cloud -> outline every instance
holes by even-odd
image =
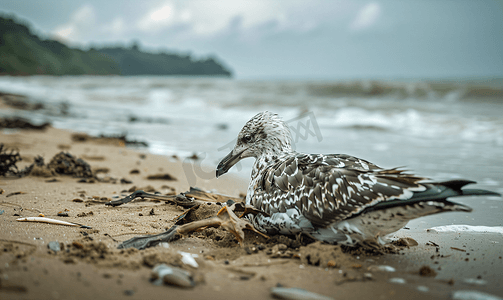
[[[288,2],[260,0],[249,1],[241,0],[226,0],[216,1],[196,0],[192,1],[166,2],[142,16],[137,24],[138,30],[146,32],[153,32],[161,30],[168,30],[182,26],[186,29],[183,33],[184,36],[208,37],[237,31],[244,32],[263,31],[265,27],[270,31],[280,32],[289,30],[302,32],[306,32],[313,29],[317,26],[317,20],[307,13],[309,5],[302,1]]]
[[[127,30],[127,27],[125,22],[124,22],[123,18],[117,16],[114,20],[109,23],[104,25],[103,27],[103,31],[107,33],[111,33],[112,35],[116,36],[124,34]]]
[[[141,18],[137,25],[140,30],[145,31],[155,31],[167,26],[168,26],[174,22],[174,12],[175,14],[174,8],[172,4],[165,4],[162,6],[157,8],[150,11],[145,16]]]
[[[360,10],[355,18],[349,26],[350,30],[355,31],[361,31],[369,28],[376,23],[379,18],[381,14],[381,6],[377,3],[373,2],[367,4]]]
[[[66,23],[57,27],[53,30],[53,34],[59,39],[72,41],[76,41],[83,37],[81,36],[89,31],[96,21],[96,16],[94,7],[88,4],[82,6],[73,13],[70,18],[69,22]]]

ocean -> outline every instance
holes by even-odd
[[[366,159],[382,167],[401,167],[417,174],[439,180],[462,178],[478,181],[477,187],[503,193],[503,79],[451,80],[380,80],[317,81],[287,80],[243,80],[214,78],[146,76],[130,77],[108,76],[69,76],[57,77],[45,76],[15,77],[1,76],[0,81],[0,92],[26,95],[30,101],[43,103],[44,109],[16,112],[17,116],[28,118],[34,122],[51,122],[54,127],[97,135],[114,135],[127,134],[128,139],[147,142],[149,146],[139,151],[170,156],[176,155],[186,163],[185,172],[190,184],[196,186],[198,180],[214,177],[216,165],[232,148],[238,133],[247,120],[260,111],[268,110],[279,114],[289,125],[293,133],[296,151],[312,153],[344,153]],[[456,224],[463,225],[503,226],[503,200],[498,197],[471,197],[457,200],[475,209],[472,213],[449,213],[422,218],[409,224],[411,228]],[[249,178],[253,159],[246,159],[230,171],[244,178]],[[188,158],[196,153],[200,159],[196,161]],[[13,112],[0,111],[2,117]]]

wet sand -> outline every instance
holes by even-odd
[[[159,233],[174,225],[174,219],[186,209],[163,201],[137,201],[117,207],[105,207],[104,203],[133,189],[142,189],[149,186],[163,194],[184,192],[190,188],[184,173],[181,161],[167,157],[141,153],[118,144],[102,143],[94,141],[78,142],[72,141],[70,132],[49,127],[46,131],[28,130],[12,130],[0,132],[0,142],[19,150],[23,161],[17,165],[22,168],[31,164],[38,155],[44,156],[46,163],[59,152],[65,151],[88,162],[94,170],[109,169],[98,176],[116,179],[116,183],[111,182],[83,182],[71,176],[29,176],[17,179],[0,177],[0,188],[4,190],[0,197],[0,285],[0,299],[108,299],[112,298],[143,299],[177,298],[184,299],[272,299],[271,288],[277,286],[301,288],[337,299],[444,299],[455,298],[456,292],[470,290],[503,297],[501,282],[503,271],[503,238],[502,234],[428,233],[413,224],[397,233],[397,238],[411,238],[418,242],[417,246],[399,248],[397,253],[379,254],[342,252],[340,247],[315,243],[302,246],[292,239],[274,237],[270,242],[251,232],[246,232],[245,247],[240,247],[232,235],[220,229],[206,229],[165,245],[142,250],[117,250],[117,244],[138,235]],[[193,289],[154,284],[150,281],[152,266],[161,262],[176,265],[191,272],[197,284]],[[198,188],[236,197],[246,192],[247,180],[225,176],[217,180],[198,180]],[[93,229],[17,221],[19,217],[34,217],[39,215],[85,225]],[[182,263],[179,251],[195,254],[198,268]],[[146,176],[167,173],[177,180],[148,180]],[[53,241],[60,243],[64,248],[58,253],[48,249],[48,244]],[[219,207],[214,204],[204,208],[210,213],[216,212]],[[383,265],[395,268],[394,272],[380,270]],[[69,217],[58,217],[57,213],[67,211]],[[126,179],[132,183],[120,183],[120,179]]]

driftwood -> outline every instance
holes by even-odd
[[[175,225],[170,228],[166,232],[155,235],[135,237],[122,243],[118,246],[119,249],[130,248],[144,249],[146,248],[155,246],[162,242],[170,242],[178,239],[182,236],[191,232],[201,230],[210,227],[220,227],[232,233],[236,238],[241,246],[243,246],[244,234],[244,229],[253,231],[267,238],[269,237],[256,229],[245,219],[240,219],[234,212],[235,209],[240,210],[242,204],[235,203],[230,206],[225,206],[218,212],[216,216],[182,225]],[[243,214],[252,213],[256,211],[250,207],[245,207]]]
[[[237,239],[241,246],[243,246],[244,234],[243,230],[248,230],[253,231],[267,238],[267,236],[254,228],[252,224],[245,219],[239,218],[250,213],[257,214],[261,212],[241,202],[235,202],[243,199],[212,193],[208,193],[192,187],[190,191],[176,195],[160,195],[147,193],[141,190],[135,192],[121,199],[108,202],[106,205],[111,206],[119,206],[133,201],[137,198],[146,198],[160,200],[164,200],[190,209],[177,219],[183,218],[190,211],[202,204],[207,202],[220,203],[223,205],[217,215],[206,219],[194,221],[186,224],[173,226],[165,232],[154,235],[135,237],[121,243],[118,247],[119,249],[130,248],[144,249],[155,246],[162,242],[170,242],[178,239],[183,235],[210,227],[220,227],[232,233]],[[241,215],[239,217],[235,214]]]
[[[188,208],[204,203],[208,202],[221,203],[229,203],[229,205],[235,202],[241,202],[243,199],[214,193],[205,192],[197,188],[191,187],[189,191],[184,193],[181,193],[177,195],[164,195],[148,193],[142,190],[138,190],[127,196],[121,199],[110,201],[104,205],[116,207],[133,201],[137,198],[146,199],[144,198],[151,199],[162,200],[179,205],[183,207]]]

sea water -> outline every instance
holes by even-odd
[[[240,80],[221,78],[170,77],[156,76],[121,77],[117,76],[72,76],[56,77],[46,76],[14,77],[2,76],[0,80],[0,92],[26,95],[30,101],[44,103],[44,109],[33,111],[18,111],[17,115],[37,122],[50,121],[55,127],[97,135],[127,134],[128,139],[148,142],[149,146],[143,151],[170,156],[176,155],[188,163],[197,164],[187,158],[195,153],[201,158],[197,163],[201,170],[191,174],[192,184],[197,186],[197,177],[212,177],[218,161],[232,149],[236,136],[246,121],[260,111],[268,110],[279,114],[287,121],[293,133],[296,151],[312,153],[344,153],[366,159],[382,167],[402,167],[415,173],[438,180],[461,178],[478,181],[477,187],[503,193],[503,81],[495,79],[437,81],[427,80],[377,81],[322,81]],[[496,197],[469,197],[456,200],[475,209],[472,213],[451,213],[419,219],[413,226],[424,228],[449,224],[495,226],[503,226],[503,199]],[[253,159],[246,159],[231,170],[244,178],[249,177]],[[0,111],[4,115],[13,113]]]

